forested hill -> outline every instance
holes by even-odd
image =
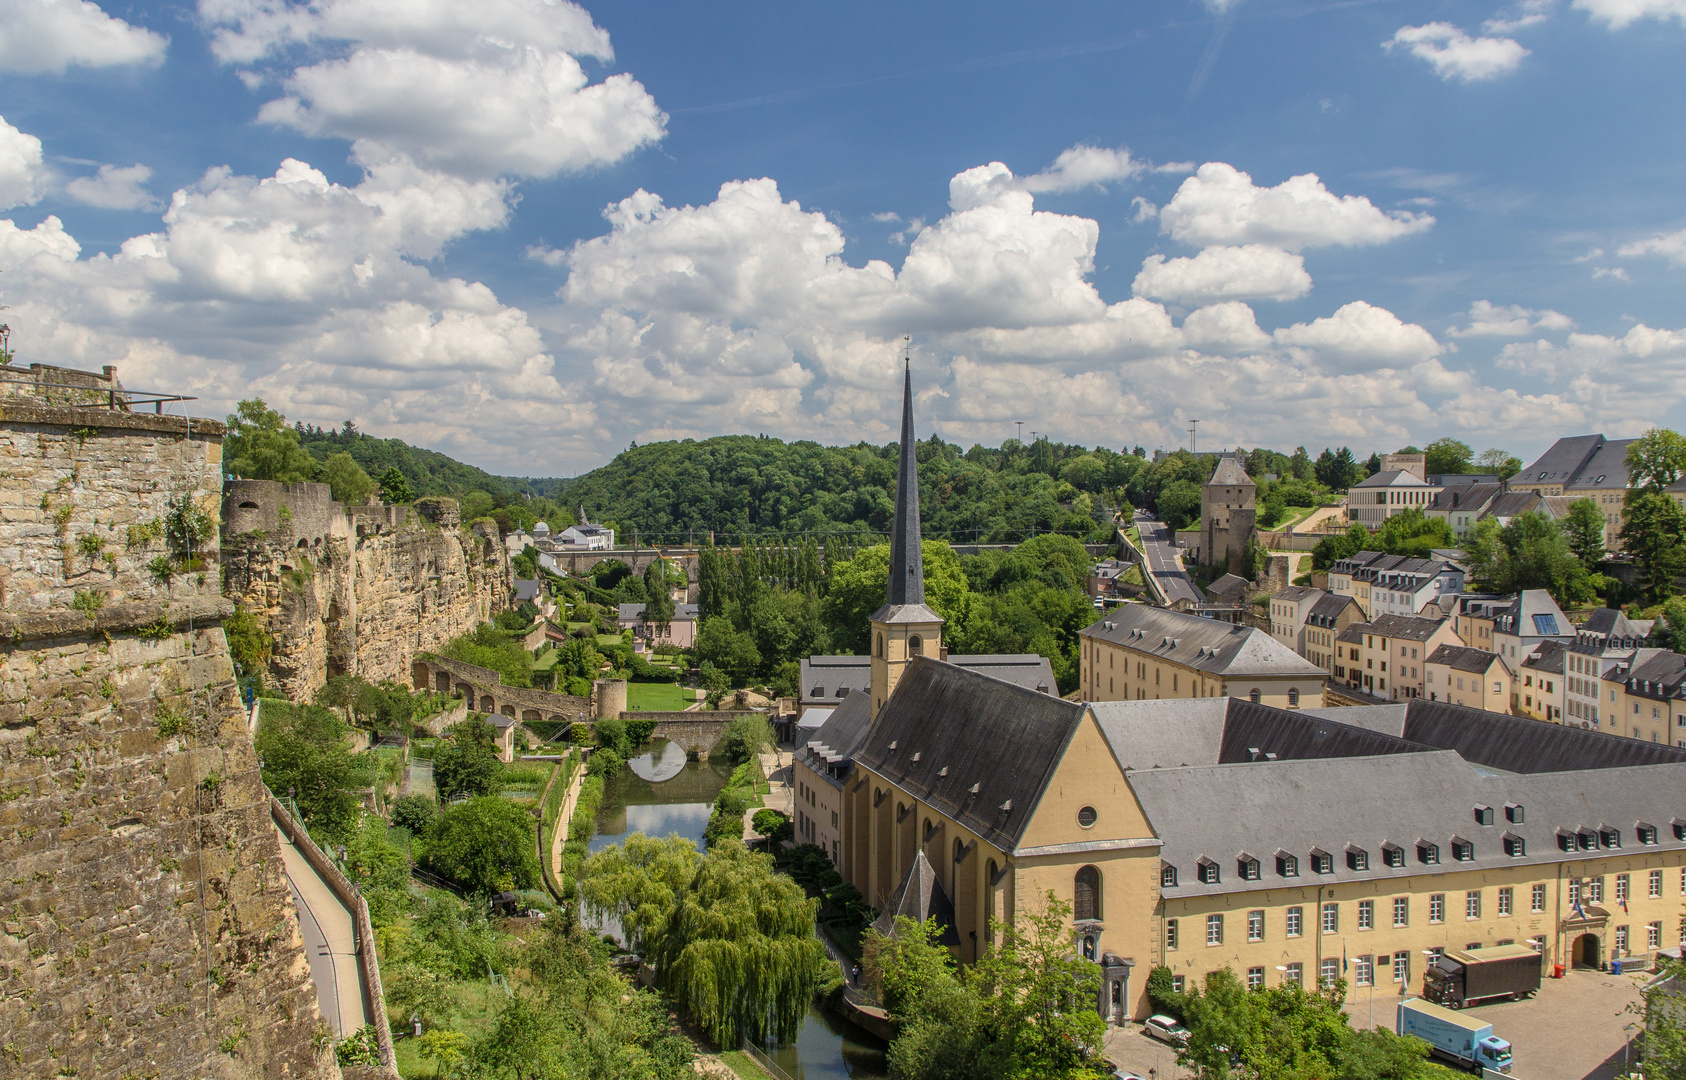
[[[554,498],[571,508],[582,504],[591,519],[616,525],[627,543],[635,527],[639,543],[701,543],[712,530],[719,543],[745,536],[884,532],[893,518],[897,457],[896,444],[831,447],[758,436],[726,436],[634,446],[606,465],[566,483]],[[1082,536],[1101,530],[1137,475],[1155,469],[1135,455],[1039,440],[1028,446],[1011,439],[1001,448],[975,446],[967,452],[934,436],[919,443],[923,535],[956,543],[1016,541],[1049,531]]]
[[[295,429],[304,448],[319,462],[335,452],[347,452],[370,477],[380,477],[388,468],[396,467],[404,474],[414,496],[458,496],[476,490],[495,496],[511,496],[520,490],[521,482],[499,477],[435,451],[414,446],[398,439],[383,439],[365,434],[350,426],[337,430],[327,430],[298,424]]]

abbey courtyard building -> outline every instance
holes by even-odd
[[[1148,1016],[1147,972],[1163,964],[1183,986],[1227,966],[1252,987],[1344,978],[1358,993],[1416,993],[1426,952],[1511,943],[1535,947],[1545,964],[1585,965],[1683,944],[1686,891],[1686,750],[1419,697],[1365,707],[1323,708],[1324,673],[1263,632],[1139,605],[1122,605],[1082,632],[1080,686],[1073,700],[946,660],[942,617],[924,604],[910,395],[904,405],[902,472],[886,602],[872,617],[871,686],[847,696],[798,751],[797,784],[822,784],[837,815],[834,854],[844,877],[881,911],[938,917],[956,959],[973,964],[995,944],[997,929],[1055,898],[1070,906],[1073,947],[1100,965],[1104,983],[1094,1006],[1111,1021]]]

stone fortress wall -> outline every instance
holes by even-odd
[[[494,523],[485,520],[464,528],[454,499],[424,498],[408,506],[347,506],[333,501],[326,484],[231,480],[224,483],[222,505],[226,592],[242,609],[262,617],[276,642],[267,678],[293,699],[306,699],[333,675],[351,672],[371,681],[409,681],[413,657],[472,629],[508,604],[511,577],[508,556]]]
[[[93,401],[65,400],[12,383],[0,396],[0,661],[0,1030],[5,1032],[0,1076],[338,1078],[326,1041],[264,788],[239,703],[221,621],[232,609],[220,591],[217,537],[213,527],[188,563],[164,575],[162,523],[172,503],[218,514],[222,423],[134,412]],[[88,395],[116,394],[116,377],[32,367],[39,382],[89,382]]]

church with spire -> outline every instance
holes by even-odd
[[[840,868],[845,858],[842,843],[842,789],[851,772],[853,756],[912,661],[924,657],[1052,697],[1059,695],[1049,659],[1035,654],[950,655],[944,641],[945,618],[926,603],[911,371],[905,372],[894,521],[891,531],[889,569],[884,603],[870,617],[870,656],[814,655],[801,661],[801,713],[797,724],[794,784],[797,794],[794,824],[797,841],[818,844]]]

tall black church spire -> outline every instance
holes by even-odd
[[[910,361],[904,377],[904,397],[895,516],[891,540],[891,556],[886,602],[888,606],[924,605],[925,599],[920,529],[918,470],[912,410]]]

